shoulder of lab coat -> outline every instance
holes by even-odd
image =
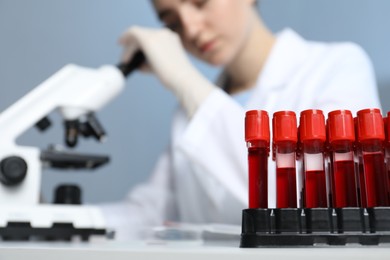
[[[249,103],[247,108],[256,109],[268,109],[271,113],[280,110],[292,110],[298,113],[303,110],[312,108],[321,109],[326,113],[336,109],[349,109],[354,112],[367,107],[380,107],[375,78],[371,62],[364,50],[354,43],[330,43],[307,41],[290,29],[285,29],[278,36],[277,41],[271,52],[263,71],[259,76],[256,86],[256,90]]]
[[[316,99],[315,106],[322,108],[326,113],[338,109],[346,109],[351,110],[354,114],[361,109],[370,108],[381,108],[373,67],[369,58],[363,49],[359,46],[353,43],[345,43],[343,44],[333,44],[329,45],[329,49],[327,57],[323,64],[329,76],[321,78],[322,84],[317,85],[318,94]]]
[[[98,205],[102,212],[106,222],[107,227],[115,230],[115,239],[122,240],[136,239],[143,236],[147,232],[150,227],[162,225],[164,221],[168,219],[172,220],[176,220],[175,212],[176,212],[172,193],[171,166],[171,154],[168,150],[161,155],[149,180],[146,182],[137,186],[129,192],[125,199],[118,202],[102,204]]]

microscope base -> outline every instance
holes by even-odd
[[[70,205],[38,205],[36,206],[0,206],[0,240],[10,240],[14,241],[29,240],[62,240],[69,241],[76,237],[80,237],[81,241],[88,241],[91,235],[97,235],[109,237],[109,234],[106,229],[103,217],[98,208],[90,206]]]

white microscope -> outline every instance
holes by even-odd
[[[0,157],[0,240],[69,240],[76,236],[80,236],[82,240],[88,240],[91,235],[108,235],[104,220],[100,212],[96,207],[80,205],[76,197],[72,203],[68,198],[59,196],[56,202],[61,204],[40,204],[41,184],[41,171],[44,164],[58,168],[95,168],[107,162],[109,157],[88,155],[58,151],[54,149],[43,151],[35,147],[18,146],[15,139],[35,124],[43,130],[50,125],[46,115],[57,109],[65,120],[65,138],[67,146],[72,147],[76,145],[78,136],[93,136],[102,142],[106,134],[93,114],[112,100],[124,89],[125,77],[146,60],[142,53],[138,52],[130,63],[116,66],[107,65],[95,70],[74,65],[67,65],[12,105],[0,114],[0,134],[1,138]],[[61,192],[66,194],[69,190],[65,187]]]

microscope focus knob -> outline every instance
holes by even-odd
[[[27,164],[25,160],[20,157],[15,156],[11,156],[3,159],[0,163],[0,182],[7,186],[14,186],[19,184],[23,181],[26,176],[27,172]]]

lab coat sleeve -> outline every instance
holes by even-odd
[[[327,113],[333,110],[342,109],[347,109],[352,111],[355,116],[358,110],[369,108],[381,108],[380,102],[377,89],[373,67],[369,58],[362,48],[357,45],[346,42],[333,51],[332,55],[329,55],[330,63],[330,71],[324,80],[326,84],[319,84],[318,94],[315,106],[322,109]]]
[[[149,181],[143,184],[139,185],[132,189],[123,201],[112,203],[103,204],[99,205],[105,219],[107,227],[115,230],[115,239],[120,240],[125,240],[136,239],[144,236],[148,233],[148,228],[155,226],[162,225],[165,220],[173,214],[174,208],[171,183],[171,156],[169,152],[164,152],[159,159]]]
[[[174,144],[175,148],[181,151],[193,165],[197,165],[197,168],[202,169],[201,173],[206,174],[217,180],[221,186],[236,198],[240,202],[245,206],[247,202],[247,153],[244,138],[244,126],[245,112],[243,108],[224,92],[219,89],[215,89],[198,109],[194,116],[188,124],[183,133]],[[210,196],[213,200],[213,191],[208,190]],[[222,204],[222,197],[220,202]]]

